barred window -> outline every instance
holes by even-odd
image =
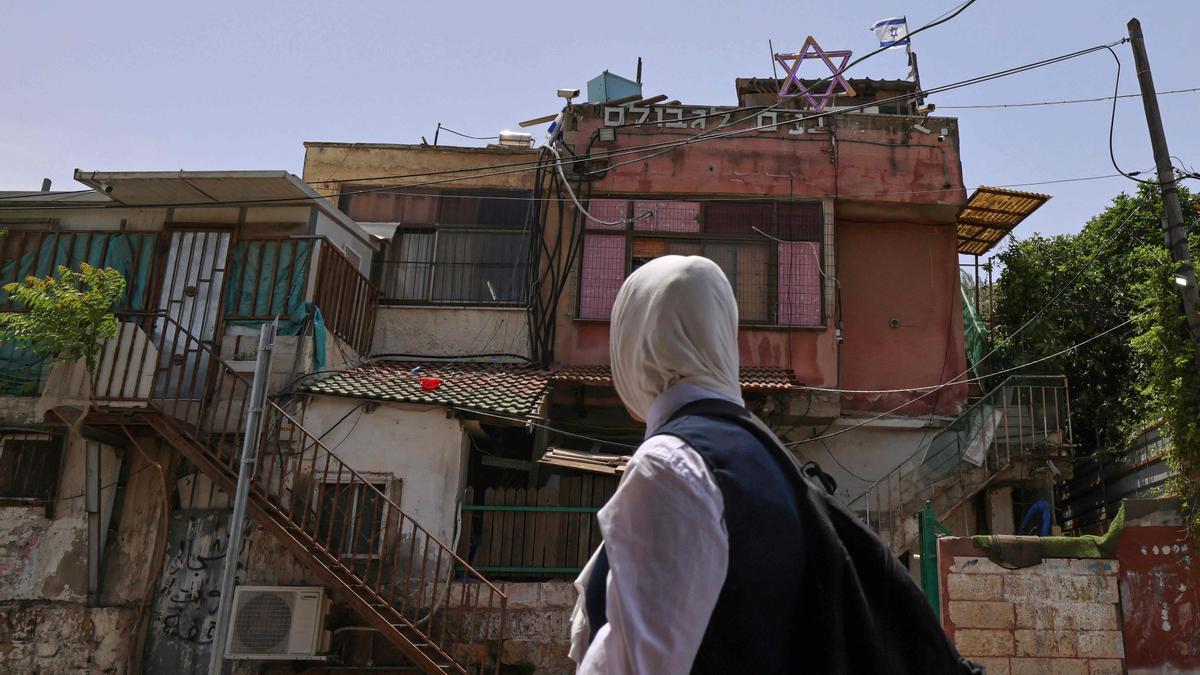
[[[0,436],[0,502],[44,503],[53,499],[58,482],[62,451],[62,438],[36,433],[12,433]]]
[[[382,289],[384,301],[413,304],[516,305],[526,301],[529,240],[525,229],[531,194],[527,191],[510,190],[418,192],[397,188],[343,196],[341,208],[358,222],[396,224],[394,234],[384,256],[376,263],[375,277]]]
[[[647,262],[663,255],[702,255],[717,263],[729,279],[738,303],[740,321],[745,324],[800,326],[822,326],[824,313],[821,268],[823,222],[820,204],[734,201],[691,202],[687,201],[592,199],[588,211],[601,220],[631,219],[631,223],[608,225],[587,221],[582,256],[578,316],[585,319],[608,319],[619,287],[626,275]]]

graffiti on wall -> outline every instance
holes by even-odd
[[[1200,669],[1200,588],[1200,575],[1196,574],[1184,528],[1170,526],[1126,527],[1118,546],[1117,556],[1121,564],[1120,591],[1123,617],[1126,663],[1130,671],[1177,672],[1194,672]]]
[[[170,524],[165,565],[154,596],[145,653],[145,673],[181,674],[206,673],[217,626],[221,578],[227,555],[228,531],[227,512],[193,512],[174,513]]]

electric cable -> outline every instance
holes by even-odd
[[[556,169],[561,180],[571,201],[579,212],[583,214],[586,218],[601,225],[609,226],[616,225],[625,225],[652,215],[653,211],[647,211],[639,215],[632,218],[626,218],[614,221],[607,221],[594,216],[589,212],[584,207],[575,194],[563,171],[561,157],[553,143],[548,143],[545,147],[556,157]]]
[[[907,401],[887,411],[866,419],[849,427],[815,437],[787,443],[788,446],[800,445],[830,438],[861,428],[892,414],[939,391],[940,387]],[[992,376],[1003,374],[1028,367],[1060,356],[1100,338],[1131,323],[1139,317],[1131,317],[1121,323],[1055,353],[1018,366],[1002,370],[992,374]],[[946,383],[943,387],[961,383],[952,381]]]
[[[439,125],[439,130],[448,132],[454,135],[465,138],[475,140],[498,140],[500,135],[484,136],[479,136],[471,135],[456,131],[443,125]]]
[[[608,440],[564,430],[530,419],[521,419],[489,412],[457,406],[447,406],[451,409],[461,412],[484,416],[488,417],[536,427],[562,435],[601,444],[631,449],[635,449],[640,446]]]
[[[1125,217],[1114,231],[1100,243],[1066,283],[1060,286],[1057,292],[1032,315],[1008,336],[1010,340],[1018,335],[1031,325],[1072,288],[1080,277],[1091,265],[1098,255],[1107,248],[1107,243],[1123,233],[1131,223],[1133,218],[1141,209],[1142,205],[1138,204]],[[916,387],[881,390],[858,390],[816,387],[797,385],[797,388],[809,391],[819,391],[831,393],[870,394],[902,393],[926,390],[932,392],[954,384],[974,382],[993,377],[1004,372],[990,374],[973,378],[962,379],[963,375],[970,373],[971,367],[948,381],[939,384]],[[975,367],[989,359],[999,351],[1000,347],[996,346],[976,362]]]
[[[822,438],[820,441],[825,450],[827,455],[832,459],[834,463],[846,473],[856,479],[866,483],[876,483],[877,480],[866,478],[853,471],[844,465],[836,456],[825,441]]]
[[[669,147],[645,156],[617,163],[588,173],[592,175],[660,156],[689,144],[744,134],[769,129],[774,129],[786,124],[794,124],[834,115],[858,111],[867,108],[914,98],[922,98],[933,94],[982,83],[1077,58],[1128,40],[1124,38],[1109,44],[1099,45],[1035,62],[949,84],[856,105],[794,118],[790,120],[780,121],[719,133],[720,129],[745,121],[749,116],[719,127],[712,132],[705,132],[674,143]],[[629,148],[593,159],[600,160],[630,152],[649,152],[654,144],[638,148]],[[776,109],[784,100],[755,113],[756,117],[761,116]]]
[[[960,109],[991,109],[1036,107],[1097,102],[1105,102],[1113,99],[1140,98],[1140,93],[1107,96],[1092,98],[1031,102],[1000,104],[950,105],[938,105],[937,110]],[[1174,94],[1200,92],[1200,88],[1187,88],[1155,92],[1156,96],[1170,95]]]
[[[1127,172],[1119,167],[1115,158],[1114,142],[1115,124],[1115,119],[1117,108],[1117,97],[1119,89],[1121,70],[1121,62],[1115,51],[1110,47],[1105,47],[1115,61],[1116,69],[1114,81],[1114,95],[1113,93],[1108,138],[1108,147],[1110,160],[1114,169],[1123,176],[1140,184],[1153,185],[1160,188],[1164,185],[1156,181],[1152,181],[1135,178],[1143,172]]]
[[[555,164],[567,165],[644,152],[657,153],[607,167],[602,171],[608,171],[623,165],[665,154],[659,150],[671,151],[690,144],[751,133],[790,124],[856,111],[888,102],[924,96],[982,83],[1075,58],[1109,47],[1107,44],[1097,46],[949,84],[856,106],[826,111],[789,120],[773,122],[711,135],[707,132],[680,140],[668,141],[621,149],[595,157],[581,157],[557,160]],[[443,175],[483,170],[487,172],[404,185],[392,185],[339,192],[311,197],[288,197],[247,200],[218,200],[190,203],[137,204],[139,208],[198,207],[222,205],[249,205],[269,203],[294,203],[406,188],[449,183],[528,171],[534,168],[530,163],[521,163],[510,168],[492,167],[466,168],[420,174],[397,175],[392,178],[415,177],[426,175]],[[49,204],[33,205],[4,206],[0,209],[21,210],[43,210],[69,208],[78,208],[78,205]],[[312,181],[316,183],[349,181]],[[755,114],[764,114],[769,108]],[[927,147],[919,144],[911,147]],[[529,197],[536,201],[540,197]]]
[[[892,48],[890,45],[880,47],[852,61],[835,73],[820,79],[813,85],[805,90],[785,97],[781,96],[779,101],[753,114],[734,120],[724,122],[712,132],[717,132],[724,128],[744,122],[754,116],[759,116],[777,110],[785,103],[807,92],[828,83],[835,77],[840,77],[856,65]],[[956,17],[973,4],[977,0],[967,0],[913,31],[907,33],[908,38],[947,22]],[[872,102],[866,105],[855,106],[838,112],[877,106],[894,100],[914,98],[914,94],[901,96]],[[750,105],[737,109],[722,111],[722,115],[753,109]],[[704,139],[710,132],[705,131],[691,139]],[[823,115],[807,116],[801,119],[812,119]],[[672,121],[684,122],[689,120],[680,119]],[[671,148],[660,154],[676,149]],[[659,155],[651,155],[647,159]]]

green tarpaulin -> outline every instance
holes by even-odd
[[[81,262],[116,269],[126,279],[126,296],[120,303],[121,308],[133,310],[146,309],[153,248],[156,244],[157,233],[108,233],[52,233],[45,236],[36,250],[27,252],[19,258],[0,265],[0,303],[7,303],[9,295],[2,285],[32,277],[46,277],[54,274],[60,265],[77,271]],[[36,395],[43,369],[48,365],[48,360],[8,344],[0,345],[0,395]]]

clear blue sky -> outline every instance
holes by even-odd
[[[43,176],[53,178],[55,189],[76,189],[71,170],[301,169],[304,140],[413,143],[433,136],[436,123],[481,136],[557,109],[556,87],[579,86],[605,68],[632,77],[637,56],[643,57],[646,90],[697,104],[735,104],[734,77],[770,74],[767,38],[780,50],[796,49],[810,33],[826,48],[867,52],[875,44],[867,27],[876,19],[906,14],[912,28],[952,7],[957,0],[863,0],[856,2],[561,2],[226,2],[65,2],[9,3],[4,10],[4,40],[0,42],[0,189],[37,189]],[[925,86],[941,84],[1120,38],[1131,14],[1143,20],[1158,90],[1200,87],[1194,49],[1200,4],[1194,0],[980,0],[959,18],[914,38]],[[1113,173],[1107,157],[1108,106],[1095,103],[1041,108],[945,111],[960,117],[966,185],[1015,183]],[[1104,52],[1016,77],[956,91],[932,99],[939,105],[1017,102],[1105,96],[1112,92],[1114,67]],[[1019,231],[1073,232],[1129,182],[1113,179],[1039,187],[1055,197]],[[1200,168],[1200,129],[1194,123],[1200,92],[1161,98],[1172,153]],[[1139,98],[1119,103],[1116,150],[1123,167],[1153,166]],[[852,70],[853,76],[900,77],[906,72],[902,50],[877,56]],[[1122,92],[1137,91],[1128,45],[1117,49],[1124,62]]]

